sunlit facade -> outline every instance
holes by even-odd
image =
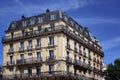
[[[42,14],[35,16],[29,17],[29,18],[22,16],[21,20],[11,22],[8,28],[5,32],[5,37],[2,39],[4,52],[3,59],[4,57],[3,72],[3,79],[6,80],[102,80],[103,76],[102,77],[103,60],[104,54],[98,40],[89,32],[88,28],[84,27],[80,25],[65,13],[59,10],[55,11],[52,11],[46,10],[46,12]]]

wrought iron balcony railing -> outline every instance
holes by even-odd
[[[20,51],[24,51],[24,47],[20,47],[19,50]]]
[[[45,79],[47,77],[55,77],[55,76],[59,78],[59,77],[63,76],[61,77],[76,79],[74,80],[79,80],[83,79],[88,80],[92,80],[90,78],[82,75],[78,74],[75,75],[75,74],[71,72],[61,71],[53,71],[53,74],[50,74],[48,70],[47,72],[40,72],[39,74],[35,73],[27,74],[29,73],[19,74],[5,75],[3,75],[3,80],[5,79],[6,80],[12,80],[10,79],[14,80],[25,79],[35,79],[40,78]]]
[[[42,57],[35,57],[33,58],[22,59],[18,59],[16,62],[17,65],[30,63],[37,63],[42,62]]]

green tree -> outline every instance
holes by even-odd
[[[120,80],[120,59],[116,59],[114,62],[114,64],[112,64],[112,63],[108,65],[107,70],[105,72],[105,80]]]

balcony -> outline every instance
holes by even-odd
[[[62,25],[58,25],[60,26],[56,26],[55,25],[54,30],[49,30],[49,26],[48,29],[48,31],[47,31],[43,28],[42,27],[40,34],[38,30],[34,30],[31,34],[31,32],[26,32],[26,35],[22,36],[22,32],[21,34],[15,34],[13,38],[9,37],[11,36],[7,36],[3,38],[2,39],[3,44],[5,42],[7,42],[17,40],[22,39],[20,40],[25,39],[26,39],[30,37],[36,37],[50,34],[55,34],[61,32],[61,31],[73,38],[77,40],[79,42],[91,49],[98,53],[99,54],[100,52],[102,56],[104,56],[104,52],[101,51],[97,49],[93,46],[94,43],[90,45],[89,42],[87,42],[82,38],[78,35],[77,36],[74,32]],[[70,48],[67,44],[67,48],[70,49]]]
[[[10,79],[15,80],[22,80],[20,79],[25,80],[30,80],[28,79],[32,80],[36,79],[34,80],[45,80],[46,78],[50,80],[62,80],[61,79],[62,76],[62,79],[66,80],[67,78],[67,80],[71,79],[78,80],[85,80],[83,79],[87,80],[91,80],[90,79],[89,77],[86,77],[82,75],[78,74],[74,75],[75,74],[71,72],[61,71],[53,71],[52,70],[53,74],[49,74],[49,71],[45,72],[40,72],[39,74],[35,73],[29,74],[28,73],[20,74],[6,75],[3,76],[3,80],[12,80]],[[54,79],[53,78],[54,76]]]
[[[79,53],[82,57],[82,50],[79,50]]]
[[[56,56],[48,56],[47,58],[46,56],[46,61],[47,63],[56,62],[57,60],[56,61]]]
[[[41,49],[41,44],[37,44],[36,47],[36,49]]]
[[[8,53],[13,53],[14,51],[14,49],[12,48],[8,50]]]
[[[77,54],[78,50],[77,47],[74,47],[74,52],[76,52]]]
[[[48,43],[48,48],[51,48],[55,46],[54,43]]]
[[[22,59],[18,59],[16,62],[17,65],[22,65],[31,64],[35,64],[43,62],[42,61],[42,57],[35,57],[33,58]]]
[[[13,61],[7,61],[7,65],[5,66],[12,66],[16,63]]]
[[[33,49],[32,45],[30,46],[29,47],[28,45],[27,50],[32,50]]]
[[[70,44],[68,42],[66,48],[68,49],[72,49],[70,47]]]
[[[71,59],[68,55],[66,58],[66,63],[72,64],[72,57]]]
[[[24,51],[24,47],[20,47],[19,49],[20,53],[22,51]]]

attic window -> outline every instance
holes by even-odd
[[[25,21],[23,21],[22,24],[23,27],[27,26],[27,22]]]
[[[12,23],[11,26],[12,29],[15,28],[16,24],[14,23]]]
[[[30,25],[34,25],[35,24],[35,20],[33,19],[30,20]]]
[[[55,20],[56,19],[56,15],[55,14],[51,14],[50,19],[51,20]]]
[[[42,23],[43,21],[43,16],[39,17],[38,18],[38,23]]]

